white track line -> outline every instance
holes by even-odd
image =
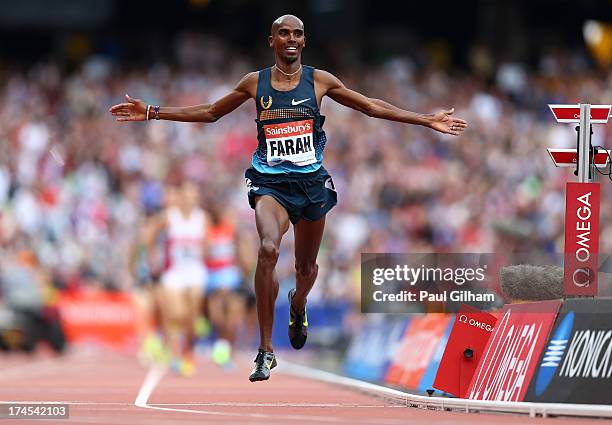
[[[339,403],[252,403],[230,402],[187,402],[183,403],[146,403],[150,406],[159,406],[163,407],[170,406],[182,406],[191,407],[205,406],[214,407],[301,407],[324,408],[361,408],[404,407],[402,406],[382,406],[379,404],[365,405],[361,404]],[[112,406],[132,406],[136,403],[116,402],[77,401],[59,400],[61,401],[43,401],[21,400],[2,400],[0,405],[9,404],[65,404],[81,406],[103,406],[107,405]]]
[[[166,411],[186,413],[191,413],[215,416],[247,418],[258,419],[283,421],[292,420],[303,420],[307,419],[312,422],[339,423],[354,423],[354,421],[345,421],[339,418],[328,416],[311,416],[307,418],[302,415],[275,415],[251,413],[242,413],[222,412],[203,410],[182,409],[162,407],[151,405],[147,405],[146,408]]]
[[[166,368],[160,365],[153,365],[149,370],[141,387],[134,402],[135,406],[144,408],[148,407],[147,403],[150,396],[165,374],[167,370]]]
[[[66,400],[58,401],[43,401],[21,400],[13,400],[11,401],[0,401],[0,404],[58,404],[81,405],[104,405],[127,406],[133,406],[133,403],[119,402],[107,402],[85,401],[64,401]]]
[[[135,400],[134,405],[141,408],[164,411],[226,417],[235,417],[242,418],[261,419],[269,421],[283,421],[283,422],[296,420],[301,421],[307,420],[312,423],[347,423],[345,424],[372,423],[374,422],[380,425],[403,425],[406,421],[401,421],[373,418],[342,418],[318,415],[314,416],[294,415],[265,414],[257,413],[222,412],[206,410],[197,410],[165,407],[155,404],[148,404],[148,399],[162,380],[167,370],[165,367],[154,366],[148,372]],[[379,406],[382,408],[386,406]]]
[[[324,408],[370,408],[393,407],[404,407],[402,406],[385,406],[378,404],[365,405],[361,404],[339,403],[254,403],[232,402],[193,402],[189,403],[150,403],[149,406],[201,406],[224,407],[301,407]]]

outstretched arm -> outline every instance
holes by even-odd
[[[367,97],[360,93],[347,88],[337,77],[325,71],[317,70],[315,74],[316,83],[322,88],[322,94],[328,96],[340,104],[359,111],[369,116],[394,121],[425,126],[444,133],[455,135],[460,135],[467,126],[466,121],[452,117],[454,109],[440,111],[433,114],[422,114],[404,110],[382,100]]]
[[[246,75],[230,93],[213,103],[182,107],[159,107],[159,119],[176,121],[191,122],[214,122],[234,110],[248,99],[254,96],[257,84],[258,74],[254,72]],[[109,110],[117,119],[117,121],[142,121],[146,120],[147,109],[148,105],[143,101],[139,99],[133,99],[126,93],[126,102],[112,106]],[[149,120],[154,119],[154,111],[152,105],[149,111]]]

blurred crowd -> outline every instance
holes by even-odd
[[[319,256],[320,276],[309,300],[359,300],[359,264],[361,252],[512,252],[537,250],[562,253],[565,181],[575,179],[570,169],[555,169],[546,151],[546,147],[575,147],[576,134],[572,125],[555,123],[547,103],[612,103],[612,72],[594,68],[585,52],[549,51],[535,67],[496,59],[486,49],[475,47],[469,53],[470,71],[459,73],[420,63],[409,57],[394,57],[379,65],[335,72],[348,87],[413,111],[428,112],[455,107],[455,115],[467,120],[470,126],[459,139],[423,128],[373,119],[325,99],[322,106],[328,138],[324,161],[339,191],[339,203],[328,218],[324,242]],[[256,146],[255,107],[251,101],[213,125],[160,122],[118,124],[107,111],[111,105],[122,101],[125,93],[153,104],[186,105],[211,102],[228,92],[253,65],[217,40],[199,37],[183,37],[176,42],[176,61],[135,69],[104,56],[91,56],[75,71],[65,72],[54,62],[44,62],[26,69],[0,68],[0,273],[35,264],[44,283],[71,291],[88,286],[128,289],[135,280],[128,260],[142,219],[160,209],[166,189],[187,179],[199,184],[205,209],[221,206],[237,224],[240,234],[257,244],[254,214],[248,205],[243,175]],[[612,184],[602,177],[601,252],[612,253]],[[278,269],[282,285],[293,285],[292,232],[288,232],[282,246]],[[611,148],[612,126],[596,126],[593,143]]]

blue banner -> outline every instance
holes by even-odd
[[[349,347],[344,364],[344,373],[354,378],[370,381],[383,381],[387,369],[400,342],[409,321],[408,319],[390,319],[384,316],[378,316],[365,322],[358,334],[354,336]]]

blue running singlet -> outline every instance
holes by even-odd
[[[265,174],[292,174],[311,173],[321,168],[323,159],[323,151],[326,141],[326,135],[322,128],[325,118],[319,111],[314,86],[314,68],[309,66],[303,66],[299,83],[294,89],[287,91],[281,91],[274,89],[271,85],[271,68],[259,71],[256,99],[257,113],[257,130],[258,146],[252,158],[252,167],[259,172]]]

